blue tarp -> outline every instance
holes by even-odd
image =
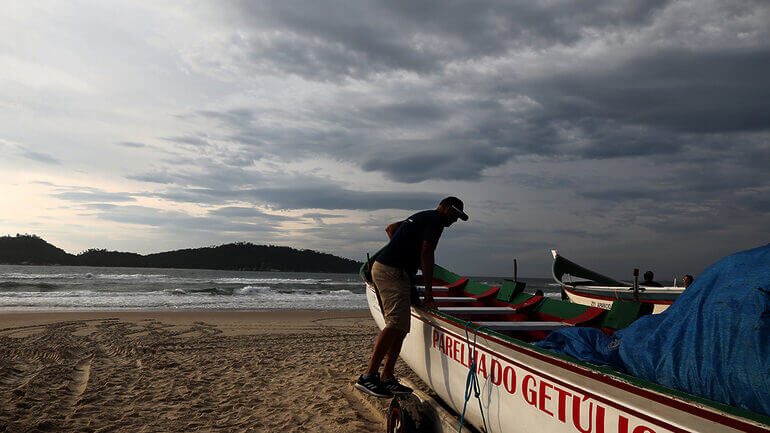
[[[734,254],[721,260],[701,273],[692,285],[663,313],[642,317],[627,328],[609,337],[593,328],[572,328],[553,332],[537,345],[595,364],[608,365],[634,376],[695,395],[770,416],[770,244],[762,247]]]

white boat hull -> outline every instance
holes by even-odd
[[[626,379],[590,368],[553,353],[492,335],[479,332],[477,338],[478,379],[482,390],[480,397],[489,432],[558,433],[630,433],[770,431],[766,425],[670,394],[633,385]],[[458,413],[462,413],[470,355],[463,326],[443,316],[412,307],[411,329],[403,344],[401,357],[410,367],[441,399]],[[472,396],[466,408],[465,420],[481,430],[483,423],[478,401]],[[380,330],[385,326],[373,286],[367,284],[367,298],[372,315]]]
[[[588,295],[578,292],[569,287],[562,287],[571,302],[592,307],[597,307],[605,309],[611,309],[613,302],[619,298],[614,295],[614,291],[619,290],[616,288],[607,288],[605,296]],[[653,309],[652,314],[657,314],[663,312],[671,305],[671,301],[666,302],[650,301],[641,300],[653,304]],[[677,290],[667,290],[670,292],[676,292],[677,296],[683,289]],[[658,289],[659,292],[663,292],[667,289]],[[601,289],[594,288],[595,291],[600,291]],[[651,291],[656,289],[647,289]]]

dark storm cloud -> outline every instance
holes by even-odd
[[[517,2],[505,3],[486,1],[469,3],[458,1],[432,1],[426,2],[336,1],[320,3],[303,1],[267,2],[241,2],[232,18],[255,28],[253,32],[242,34],[233,41],[256,65],[319,80],[337,80],[347,77],[361,77],[383,71],[402,70],[420,73],[438,72],[447,62],[502,54],[512,47],[528,46],[542,48],[555,44],[571,44],[583,37],[585,29],[633,28],[648,22],[665,2],[606,1],[594,2],[583,0],[550,4],[534,2]]]
[[[258,198],[272,204],[278,208],[287,209],[303,209],[301,208],[364,210],[391,209],[418,209],[435,206],[443,197],[437,194],[425,193],[397,192],[369,192],[352,190],[339,187],[335,189],[306,187],[298,187],[290,189],[278,188],[260,189],[252,191]]]
[[[618,203],[639,200],[650,200],[665,203],[705,203],[718,196],[721,203],[729,203],[733,206],[746,206],[752,201],[756,192],[770,188],[770,173],[765,168],[753,166],[751,162],[752,154],[743,152],[746,146],[729,146],[725,143],[725,149],[716,149],[706,150],[690,149],[691,156],[671,161],[649,162],[644,166],[629,167],[629,178],[616,181],[613,186],[581,188],[579,194],[583,197],[600,201]]]
[[[497,149],[490,146],[478,145],[474,146],[453,140],[445,143],[422,142],[392,143],[387,146],[387,150],[375,153],[363,162],[362,167],[365,171],[382,171],[392,180],[408,183],[420,182],[429,179],[452,180],[477,180],[481,178],[482,172],[485,168],[500,165],[508,159],[509,154],[503,150]]]
[[[260,188],[242,189],[218,190],[204,188],[170,189],[166,191],[144,194],[169,200],[198,203],[221,204],[236,201],[245,201],[278,209],[301,209],[305,208],[335,210],[340,209],[350,210],[417,209],[435,207],[444,196],[431,193],[397,192],[372,192],[351,190],[340,186],[327,185],[318,187],[308,186]]]
[[[581,151],[587,157],[610,157],[656,153],[673,153],[681,149],[684,140],[676,135],[681,133],[700,134],[770,130],[770,82],[764,78],[770,75],[770,49],[710,50],[699,52],[680,48],[662,51],[646,53],[610,69],[575,70],[530,83],[532,95],[545,106],[548,116],[541,120],[551,122],[566,122],[597,144]],[[624,139],[623,145],[619,147],[617,139]]]
[[[221,121],[222,139],[254,147],[228,159],[229,165],[246,167],[267,154],[288,160],[316,155],[353,161],[365,170],[383,172],[389,179],[410,183],[433,179],[480,180],[486,169],[504,164],[513,157],[541,156],[562,159],[609,159],[640,156],[667,156],[674,158],[692,147],[706,143],[727,153],[738,144],[764,162],[768,160],[767,150],[760,147],[767,142],[770,123],[770,83],[761,77],[770,74],[770,51],[758,50],[697,52],[671,50],[653,54],[647,53],[604,69],[589,65],[576,68],[570,72],[491,85],[461,86],[464,101],[448,102],[431,98],[429,84],[424,98],[408,97],[400,103],[381,103],[363,99],[342,107],[337,100],[317,107],[311,112],[293,114],[291,126],[276,122],[266,123],[247,109],[202,112],[198,114]],[[382,132],[393,129],[431,137],[426,139],[396,141],[384,138]],[[532,107],[512,112],[504,107],[504,100],[519,98],[532,101]],[[746,158],[746,162],[757,165],[757,158]],[[460,115],[463,121],[452,121]]]
[[[221,207],[207,216],[241,222],[261,218],[256,209],[323,210],[304,214],[297,230],[306,245],[360,256],[358,242],[373,250],[384,242],[382,228],[398,213],[434,207],[444,194],[415,192],[420,181],[433,191],[454,180],[461,189],[480,191],[474,204],[490,202],[491,191],[503,192],[495,215],[480,215],[482,224],[454,227],[443,243],[445,258],[485,269],[488,263],[509,263],[512,245],[528,260],[538,261],[552,243],[620,251],[617,263],[655,253],[666,242],[677,242],[676,252],[687,251],[684,241],[700,232],[721,240],[758,230],[770,207],[764,196],[770,189],[770,80],[769,6],[759,2],[727,0],[700,4],[666,1],[473,2],[337,1],[318,3],[291,0],[283,2],[245,1],[218,7],[218,12],[230,8],[220,40],[185,59],[194,69],[243,86],[243,93],[224,101],[178,116],[192,127],[169,135],[180,155],[196,154],[193,158],[161,161],[128,178],[161,184],[163,188],[142,196]],[[352,183],[331,181],[327,160],[338,166],[350,165],[404,185],[370,191],[356,190]],[[379,211],[383,221],[350,222],[326,216],[347,210]],[[526,216],[520,231],[506,230],[499,209],[511,209],[510,221]],[[286,161],[317,168],[317,174],[283,173]],[[286,84],[274,100],[267,86]]]
[[[234,158],[231,164],[245,166],[267,154],[293,160],[300,155],[319,155],[352,161],[367,171],[379,171],[392,180],[411,183],[434,179],[480,180],[488,169],[518,157],[539,156],[561,159],[609,159],[683,154],[688,146],[716,133],[767,132],[770,122],[770,53],[765,30],[756,26],[768,7],[752,2],[726,2],[710,5],[709,13],[700,14],[674,2],[601,1],[595,2],[579,0],[552,4],[533,2],[418,2],[335,1],[321,5],[303,1],[238,3],[232,16],[240,32],[229,41],[238,55],[230,61],[247,70],[255,68],[271,74],[293,73],[311,80],[344,84],[349,78],[374,80],[382,74],[402,72],[416,73],[416,81],[406,80],[370,91],[387,98],[352,94],[321,102],[315,100],[298,112],[235,110],[204,110],[198,114],[222,122],[223,139],[255,147],[250,156]],[[540,73],[522,73],[526,68],[494,65],[519,52],[534,52]],[[606,40],[608,46],[590,57],[577,53],[565,69],[563,48]],[[413,139],[411,147],[391,140],[389,131],[425,138]],[[479,72],[455,72],[455,67],[490,60]],[[720,42],[703,30],[710,28],[738,37]],[[658,43],[636,43],[631,35],[642,39],[653,32]],[[728,149],[740,137],[727,137],[720,148]],[[511,109],[506,103],[512,100],[528,102]],[[291,118],[290,124],[264,119]]]

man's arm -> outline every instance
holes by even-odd
[[[423,241],[421,255],[422,272],[425,286],[425,298],[424,303],[427,307],[435,309],[437,308],[432,292],[433,273],[434,261],[434,253],[436,245],[428,241]]]
[[[391,237],[392,238],[400,226],[401,222],[395,222],[386,227],[386,232],[390,240]]]

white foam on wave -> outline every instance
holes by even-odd
[[[183,289],[179,288],[175,288],[175,289],[166,290],[162,291],[165,293],[169,293],[175,295],[185,295],[188,293]]]
[[[332,283],[333,279],[314,279],[310,278],[306,279],[278,278],[219,278],[213,280],[214,283],[223,284],[303,284],[303,285]]]
[[[243,295],[261,295],[277,293],[269,287],[257,286],[247,286],[240,289],[235,290],[232,294]]]
[[[322,282],[318,284],[323,285],[329,285],[340,286],[349,285],[360,286],[364,286],[364,283],[361,281],[329,281],[327,282]]]
[[[261,286],[247,286],[233,292],[233,296],[211,296],[211,293],[199,292],[187,292],[183,289],[173,289],[149,292],[109,292],[83,291],[0,293],[0,311],[97,311],[120,310],[240,310],[256,311],[261,310],[352,310],[367,309],[366,295],[345,290],[321,291],[298,290],[294,291],[280,291]]]
[[[0,273],[0,279],[19,279],[23,280],[30,279],[77,279],[88,278],[89,273],[65,274],[38,274],[16,273]]]
[[[98,274],[93,277],[98,279],[119,280],[131,280],[150,279],[154,279],[168,277],[164,274]]]
[[[90,279],[127,280],[153,279],[167,277],[167,275],[163,274],[95,274],[90,273],[62,273],[40,274],[16,273],[0,273],[0,279],[19,279],[23,280],[34,279]]]
[[[295,299],[301,296],[319,296],[323,297],[334,296],[343,296],[357,295],[349,290],[342,289],[340,290],[290,290],[275,290],[269,287],[259,286],[246,286],[233,292],[234,295],[254,295],[261,296],[268,295]]]

